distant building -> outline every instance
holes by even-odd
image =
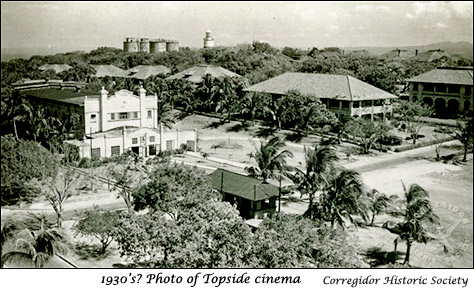
[[[156,66],[146,65],[140,65],[135,67],[134,67],[126,71],[126,77],[135,79],[144,80],[150,77],[150,76],[159,75],[166,75],[170,73],[171,73],[171,69],[165,66],[160,65]]]
[[[240,75],[218,66],[204,64],[200,64],[190,68],[168,77],[167,80],[178,79],[185,79],[191,82],[196,83],[200,83],[205,75],[210,74],[213,78],[236,77],[241,77]]]
[[[179,42],[176,40],[152,39],[145,38],[129,37],[125,37],[123,44],[123,51],[130,53],[138,52],[153,53],[164,52],[179,51]]]
[[[209,29],[207,32],[206,30],[206,34],[203,40],[204,40],[204,48],[213,48],[214,46],[214,38],[212,37],[212,33]]]
[[[222,169],[218,169],[211,174],[212,188],[222,194],[222,200],[228,202],[232,205],[236,205],[237,209],[242,217],[245,219],[263,219],[266,217],[272,217],[276,211],[277,208],[276,201],[280,196],[279,187],[265,182],[259,179],[254,178]]]
[[[126,71],[119,68],[113,65],[91,65],[96,71],[96,72],[93,76],[98,78],[109,77],[125,77],[126,75]]]
[[[430,106],[434,105],[435,109],[435,113],[437,117],[454,117],[458,114],[468,113],[472,116],[473,106],[473,67],[460,67],[456,68],[448,67],[440,67],[406,80],[409,84],[409,101],[422,101]]]
[[[305,73],[285,73],[249,87],[243,90],[250,92],[259,92],[271,94],[277,97],[285,95],[289,90],[298,90],[300,93],[309,95],[321,100],[326,105],[328,109],[334,112],[338,115],[343,114],[356,117],[369,116],[372,118],[377,115],[383,116],[392,115],[392,109],[391,100],[398,97],[348,75],[313,74]]]

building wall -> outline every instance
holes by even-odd
[[[85,130],[86,134],[109,130],[115,128],[125,126],[157,128],[157,96],[146,96],[146,91],[141,88],[140,96],[136,96],[132,92],[125,90],[121,90],[115,93],[115,95],[109,96],[107,91],[101,90],[101,98],[86,98],[84,101],[84,110]]]
[[[92,139],[85,139],[79,147],[80,157],[91,158],[91,149],[99,149],[100,153],[100,157],[108,157],[112,156],[112,147],[119,147],[119,155],[128,150],[138,149],[138,155],[143,157],[154,156],[149,150],[149,146],[154,146],[157,154],[161,151],[167,150],[166,145],[172,145],[172,150],[180,148],[181,144],[186,144],[191,141],[196,145],[197,141],[197,135],[196,131],[186,131],[182,132],[178,130],[174,131],[167,131],[162,128],[162,134],[160,134],[160,130],[147,128],[133,129],[124,129],[122,128],[110,133],[104,133],[94,134]],[[190,150],[196,151],[197,147],[196,146]]]
[[[429,105],[433,105],[435,108],[436,115],[440,117],[449,117],[452,115],[465,112],[473,111],[473,87],[464,85],[448,84],[424,83],[410,83],[409,88],[409,98],[410,102],[417,101],[422,101]]]
[[[386,99],[373,100],[355,101],[347,101],[331,99],[320,99],[326,106],[329,110],[337,114],[342,114],[350,116],[361,116],[370,115],[373,120],[374,115],[378,114],[386,117],[391,116],[392,112],[392,106],[390,100]]]
[[[138,52],[139,50],[139,43],[137,38],[126,38],[123,44],[124,46],[124,51],[127,52]]]

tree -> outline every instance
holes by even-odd
[[[349,121],[346,130],[347,134],[359,140],[362,145],[363,149],[363,153],[369,153],[373,145],[382,137],[387,134],[390,129],[389,125],[382,121],[372,121],[367,119],[361,118],[360,118]]]
[[[171,218],[159,210],[145,215],[134,215],[122,221],[120,228],[118,228],[117,239],[122,255],[126,256],[140,266],[146,267],[183,268],[211,268],[234,267],[244,267],[247,255],[248,237],[252,235],[250,230],[238,213],[230,204],[211,199],[207,201],[203,200],[189,208],[182,208],[179,215]]]
[[[455,136],[463,145],[464,149],[463,162],[466,162],[467,158],[467,152],[470,146],[472,146],[474,133],[473,134],[474,126],[473,128],[474,118],[471,118],[468,122],[464,123],[458,121],[457,123],[457,127],[455,131]]]
[[[279,137],[273,137],[267,142],[262,141],[260,147],[253,156],[253,157],[257,163],[257,167],[248,167],[245,169],[249,174],[249,175],[254,177],[261,178],[265,181],[274,178],[278,178],[287,173],[291,168],[287,164],[286,159],[294,157],[290,151],[281,149],[286,145]]]
[[[317,192],[327,187],[331,176],[335,171],[335,167],[334,163],[338,160],[336,153],[331,147],[315,145],[313,150],[305,147],[305,157],[306,167],[305,171],[295,168],[296,173],[292,177],[292,179],[301,194],[309,194],[309,217],[313,219],[313,201]]]
[[[411,102],[403,100],[399,100],[399,104],[398,113],[401,119],[406,125],[414,144],[416,144],[417,138],[418,140],[418,135],[425,122],[428,117],[432,115],[434,111],[432,107],[430,107],[422,102]]]
[[[395,243],[395,248],[394,252],[396,253],[398,239],[406,241],[407,248],[404,263],[402,264],[409,264],[411,246],[415,242],[422,243],[426,243],[431,240],[435,239],[434,235],[429,231],[431,226],[439,224],[439,220],[438,215],[434,214],[432,206],[429,199],[429,194],[427,191],[417,184],[412,184],[408,190],[403,183],[403,187],[405,195],[403,214],[403,221],[395,224],[391,220],[384,223],[383,227],[393,233],[397,234],[398,236],[394,243]]]
[[[249,245],[251,250],[250,262],[248,267],[253,268],[345,268],[361,267],[362,262],[355,249],[355,244],[350,240],[345,232],[338,230],[331,229],[313,220],[297,215],[292,215],[279,213],[273,218],[264,220],[255,232]]]
[[[11,135],[1,136],[1,205],[13,205],[22,202],[30,202],[36,197],[40,195],[37,185],[30,184],[31,179],[40,179],[44,177],[54,177],[57,172],[59,164],[58,158],[42,146],[32,141],[18,140]]]
[[[92,236],[98,239],[101,245],[99,254],[105,254],[106,249],[113,240],[115,236],[116,230],[115,228],[119,225],[119,220],[120,216],[119,212],[113,211],[105,211],[101,209],[96,205],[93,210],[89,210],[85,211],[84,216],[74,227],[77,235],[78,234],[85,236]]]
[[[149,181],[134,190],[132,194],[134,202],[134,210],[139,211],[147,208],[152,211],[159,211],[175,217],[179,209],[183,209],[194,206],[197,201],[211,200],[217,196],[208,194],[213,192],[210,187],[208,178],[205,173],[194,167],[183,165],[177,165],[168,163],[161,163],[148,177]]]
[[[134,190],[138,188],[144,181],[143,181],[146,175],[144,171],[140,169],[139,161],[137,155],[137,158],[132,157],[127,160],[125,164],[117,165],[110,165],[107,169],[107,177],[113,181],[113,186],[112,190],[117,190],[119,195],[124,201],[130,214],[133,212],[133,194]]]
[[[360,215],[364,221],[367,221],[367,208],[365,204],[365,200],[363,188],[363,184],[358,173],[351,170],[343,170],[329,180],[328,186],[320,197],[320,203],[324,212],[327,216],[331,224],[331,227],[334,227],[336,223],[345,228],[345,223],[344,219],[349,219],[351,223],[357,225],[352,215]]]
[[[73,195],[76,190],[72,188],[75,184],[82,176],[72,168],[63,168],[54,176],[45,176],[39,180],[32,181],[33,184],[39,184],[41,189],[42,193],[53,208],[57,216],[57,227],[60,228],[62,227],[63,214],[63,207],[65,202]]]
[[[66,253],[68,249],[68,240],[66,235],[62,229],[58,228],[51,228],[46,222],[44,217],[40,217],[34,222],[29,222],[9,220],[2,226],[2,250],[1,265],[8,264],[25,263],[34,265],[37,268],[41,268],[52,258],[56,255]],[[8,240],[13,241],[8,246]]]
[[[372,215],[371,219],[370,226],[374,226],[375,216],[380,214],[384,212],[387,208],[391,200],[391,199],[384,194],[379,192],[375,189],[371,190],[373,191],[367,193],[367,197],[369,201],[369,210],[371,211]]]

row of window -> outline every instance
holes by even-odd
[[[92,159],[99,159],[101,156],[100,152],[100,148],[93,148],[91,151]],[[118,156],[121,154],[120,147],[121,146],[111,146],[111,156]],[[149,145],[148,147],[148,151],[147,155],[156,155],[156,153],[157,145]],[[131,149],[134,150],[134,148]]]
[[[121,120],[134,119],[138,119],[139,117],[139,112],[121,112],[117,113],[112,113],[108,114],[109,116],[109,120],[113,121],[114,120]],[[97,118],[97,114],[93,113],[90,116],[90,121],[92,122],[96,122]],[[152,110],[148,110],[147,113],[147,118],[150,119],[152,118]]]
[[[155,136],[150,136],[149,138],[149,142],[152,143],[156,142],[155,141]],[[132,144],[138,144],[138,138],[132,138]]]
[[[372,101],[374,106],[381,106],[383,105],[385,100],[381,99],[377,99],[379,100],[374,100],[354,101],[353,103],[353,107],[356,108],[360,107],[359,103],[360,102],[362,102],[361,107],[371,107],[372,105]],[[330,108],[339,108],[339,104],[340,100],[328,99],[326,105]],[[349,101],[342,101],[341,108],[345,109],[349,108]]]

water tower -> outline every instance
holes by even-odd
[[[207,29],[205,38],[203,39],[204,41],[204,48],[213,48],[214,46],[214,38],[212,37],[212,33],[209,29],[208,31]]]

